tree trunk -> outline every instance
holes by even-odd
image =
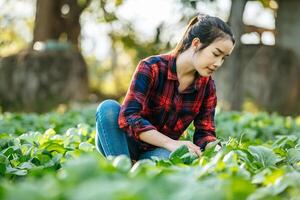
[[[38,41],[44,42],[48,40],[55,40],[59,41],[63,36],[69,42],[74,45],[75,48],[79,48],[78,41],[79,36],[81,28],[79,20],[80,16],[82,12],[89,4],[91,0],[79,1],[84,3],[79,4],[77,0],[37,0],[36,9],[36,15],[34,33],[33,41],[33,45]]]
[[[216,82],[217,86],[222,92],[217,94],[221,97],[219,98],[223,100],[225,108],[229,110],[234,109],[232,110],[237,110],[241,109],[241,107],[243,100],[242,96],[243,88],[241,83],[243,79],[243,66],[241,66],[240,56],[242,52],[237,50],[241,44],[240,39],[244,31],[243,15],[245,6],[248,0],[232,0],[231,11],[228,23],[233,31],[236,41],[235,48],[231,55],[226,62],[226,68],[221,68],[216,75]],[[218,80],[225,80],[225,83],[218,82]]]
[[[280,46],[272,47],[274,46],[254,45],[241,45],[236,49],[240,52],[240,59],[239,61],[243,67],[242,75],[243,79],[239,83],[243,89],[242,93],[240,93],[242,99],[248,100],[256,105],[259,109],[268,111],[269,112],[277,112],[283,115],[290,115],[295,116],[300,114],[300,80],[298,76],[300,73],[300,63],[294,51]],[[221,87],[217,86],[218,96],[223,95],[222,85],[226,85],[228,83],[223,79],[217,79]],[[226,62],[223,67],[225,69],[229,67]],[[222,99],[218,98],[218,103],[222,102]]]
[[[300,6],[300,1],[298,0],[278,0],[278,2],[279,8],[277,12],[276,27],[277,32],[276,37],[276,45],[282,46],[293,50],[299,57],[300,55],[300,42],[299,38],[300,32],[300,22],[299,18]]]
[[[81,29],[79,21],[80,16],[83,10],[87,7],[91,0],[37,0],[36,15],[32,48],[37,41],[44,42],[44,48],[25,51],[15,55],[0,59],[0,104],[4,110],[15,111],[40,112],[45,112],[61,103],[65,103],[71,100],[82,100],[87,99],[88,91],[88,78],[86,64],[81,54],[78,41]],[[60,41],[68,42],[71,46],[60,43]]]
[[[36,5],[36,11],[35,24],[34,31],[33,44],[37,41],[45,41],[51,39],[58,39],[58,37],[54,28],[57,24],[58,20],[54,18],[57,16],[53,14],[55,11],[57,2],[53,0],[37,0]]]
[[[228,23],[230,26],[235,36],[237,44],[241,43],[240,42],[240,39],[244,31],[243,15],[246,3],[247,3],[247,0],[232,0],[232,2],[230,14],[228,21]]]

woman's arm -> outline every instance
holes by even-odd
[[[194,121],[195,131],[193,140],[195,144],[199,146],[203,151],[208,143],[216,140],[215,127],[214,119],[215,113],[215,109],[217,102],[216,91],[214,81],[210,79],[206,88],[204,99],[201,106],[200,111]]]
[[[192,141],[182,141],[174,140],[156,130],[148,130],[150,131],[142,132],[139,136],[142,141],[143,141],[156,146],[165,148],[166,149],[172,152],[173,151],[174,151],[178,148],[183,145],[186,145],[190,151],[191,152],[196,154],[200,157],[201,156],[201,152],[199,147],[191,142]]]
[[[126,95],[120,111],[118,120],[119,126],[122,129],[132,136],[137,140],[140,140],[139,136],[141,132],[152,130],[156,130],[156,127],[152,125],[149,121],[141,116],[141,112],[146,103],[147,99],[153,87],[156,75],[155,74],[155,69],[148,63],[144,61],[140,61],[135,71],[129,88]]]
[[[148,131],[142,132],[139,136],[141,140],[147,143],[160,147],[166,148],[167,147],[174,142],[174,140],[167,136],[163,134],[156,130],[150,130]]]

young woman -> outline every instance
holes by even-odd
[[[189,22],[184,35],[182,39],[172,53],[152,56],[141,60],[138,65],[132,79],[124,101],[121,106],[115,100],[105,100],[98,106],[96,116],[96,128],[97,134],[95,139],[97,150],[105,156],[125,154],[133,160],[145,159],[154,156],[162,158],[168,158],[170,153],[178,148],[182,145],[187,145],[190,152],[195,153],[200,156],[202,151],[208,146],[208,143],[216,140],[214,120],[215,109],[217,101],[215,85],[211,76],[222,64],[225,58],[230,55],[234,47],[235,42],[233,34],[228,25],[218,18],[206,15],[198,15]],[[179,138],[193,120],[195,128],[193,142],[187,141],[180,141]]]

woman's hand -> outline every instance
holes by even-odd
[[[190,153],[194,153],[199,157],[200,157],[202,153],[201,152],[200,147],[196,145],[190,141],[186,141],[172,140],[172,141],[166,144],[165,147],[167,150],[171,151],[171,152],[176,150],[178,148],[183,145],[186,145],[188,148],[190,152]]]

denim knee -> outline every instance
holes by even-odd
[[[103,112],[109,113],[110,112],[119,112],[120,108],[120,104],[117,101],[110,99],[106,100],[103,100],[105,101],[101,102],[97,108],[96,114],[99,115],[99,114],[103,114]]]
[[[171,152],[164,148],[156,148],[156,149],[149,151],[146,152],[141,154],[139,157],[139,159],[151,159],[152,156],[154,156],[158,157],[162,159],[169,159],[170,154]]]

